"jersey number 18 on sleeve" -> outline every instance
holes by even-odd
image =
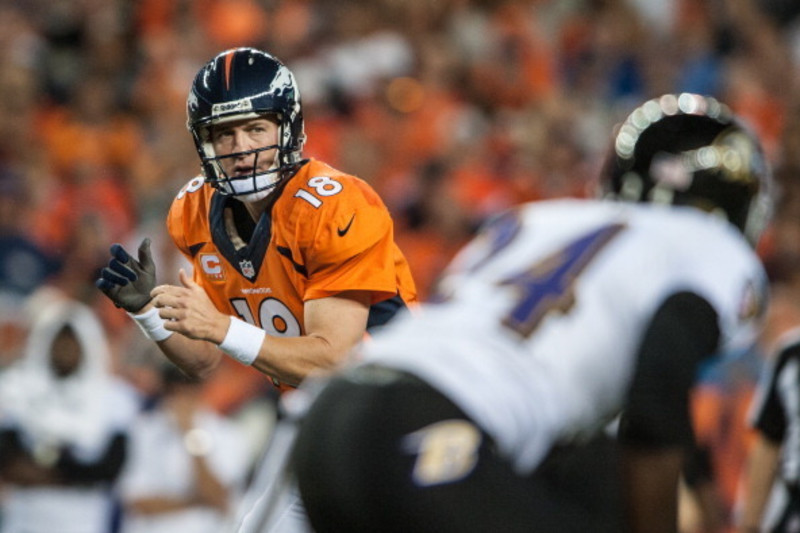
[[[317,176],[308,180],[307,185],[315,190],[316,195],[324,197],[332,196],[342,191],[343,185],[334,179],[326,176]],[[321,199],[305,189],[300,189],[293,195],[306,201],[316,208],[319,208],[323,203]]]

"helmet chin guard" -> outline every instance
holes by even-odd
[[[280,182],[290,177],[303,162],[302,151],[305,139],[301,102],[298,87],[290,70],[276,58],[264,52],[251,48],[237,48],[223,52],[210,61],[197,73],[187,100],[187,126],[192,134],[206,180],[223,194],[232,195],[247,202],[266,197]],[[211,142],[211,128],[217,125],[266,116],[278,123],[278,144],[249,151],[219,156],[215,152]],[[231,177],[223,171],[221,163],[223,159],[245,155],[256,152],[256,163],[252,174]],[[258,170],[258,157],[261,152],[277,149],[275,160],[268,170]]]
[[[278,145],[271,145],[262,148],[220,156],[213,155],[213,148],[209,148],[212,154],[204,158],[204,163],[214,166],[216,174],[219,178],[215,182],[206,177],[206,181],[210,182],[223,194],[233,196],[244,201],[254,201],[265,198],[282,180],[281,170],[279,164],[277,151],[272,165],[266,170],[259,171],[259,156],[264,152],[278,148]],[[248,174],[229,176],[222,167],[222,160],[249,155],[256,154],[252,172]],[[210,146],[210,142],[204,143]]]

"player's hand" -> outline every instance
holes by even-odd
[[[150,248],[150,239],[145,237],[138,249],[138,260],[134,259],[121,245],[116,243],[111,246],[110,251],[112,257],[107,267],[103,268],[99,279],[94,283],[116,306],[122,308],[131,313],[137,313],[151,301],[150,291],[155,287],[155,266]]]
[[[187,337],[194,339],[211,341],[217,344],[221,343],[225,336],[230,323],[230,317],[218,311],[209,297],[201,286],[195,283],[182,268],[179,272],[179,279],[182,286],[170,285],[158,285],[151,293],[153,298],[152,303],[159,311],[159,315],[166,321],[164,327],[169,330],[180,333]]]

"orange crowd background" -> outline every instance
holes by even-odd
[[[151,374],[141,359],[142,341],[133,323],[103,297],[93,283],[114,241],[134,249],[145,234],[155,240],[159,282],[175,282],[182,259],[165,235],[164,220],[171,199],[199,170],[199,161],[186,126],[185,100],[192,78],[201,65],[227,47],[257,46],[281,58],[296,73],[303,101],[308,138],[306,153],[372,183],[392,211],[397,239],[408,259],[424,300],[441,269],[487,215],[524,200],[595,195],[597,175],[615,125],[642,100],[667,92],[690,91],[714,95],[744,117],[761,137],[775,171],[779,212],[759,251],[777,280],[794,274],[800,252],[800,93],[797,89],[800,60],[800,5],[771,0],[354,0],[7,0],[0,2],[0,356],[0,369],[19,355],[26,331],[25,312],[59,292],[90,304],[100,313],[112,340],[117,370],[146,392]],[[732,510],[749,438],[743,420],[761,364],[757,354],[750,361],[709,374],[696,396],[700,440],[713,448],[715,473],[727,507]],[[231,362],[208,385],[208,401],[229,413],[254,397],[271,393],[261,377]],[[8,260],[17,249],[34,250],[23,260]]]

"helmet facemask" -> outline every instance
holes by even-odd
[[[219,190],[221,194],[234,196],[242,201],[255,201],[265,198],[282,180],[294,166],[295,161],[285,149],[285,144],[278,143],[243,151],[217,156],[212,140],[213,127],[232,122],[238,122],[258,118],[264,118],[278,123],[278,139],[285,138],[282,124],[275,116],[251,114],[233,115],[220,120],[212,121],[210,125],[195,127],[200,137],[196,141],[207,182]],[[254,153],[254,159],[251,173],[239,175],[229,175],[224,168],[223,161],[249,156]],[[269,167],[263,169],[264,157],[272,157]],[[270,156],[264,153],[274,150],[274,155]]]

